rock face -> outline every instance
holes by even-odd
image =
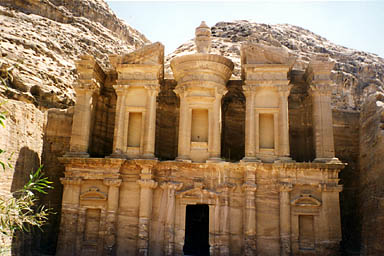
[[[74,103],[75,97],[72,85],[76,78],[74,61],[82,54],[89,54],[93,56],[102,64],[102,68],[109,69],[110,65],[107,56],[111,54],[129,52],[142,45],[149,42],[142,34],[125,24],[115,16],[103,1],[15,1],[2,1],[0,5],[0,52],[2,57],[0,61],[0,67],[12,69],[8,72],[12,77],[12,81],[7,81],[8,89],[1,85],[0,93],[5,97],[32,103],[41,109],[54,107],[65,108]]]
[[[384,254],[384,247],[383,243],[384,231],[384,170],[383,166],[384,144],[384,93],[382,89],[371,85],[366,91],[366,97],[362,109],[360,117],[360,153],[359,162],[360,160],[361,200],[360,209],[362,216],[361,224],[362,232],[362,255],[380,255]]]
[[[54,182],[55,189],[41,200],[58,213],[50,216],[49,224],[44,227],[44,233],[33,234],[33,240],[28,236],[20,235],[16,236],[12,245],[12,253],[19,255],[29,255],[35,250],[50,254],[55,252],[59,225],[62,189],[58,178],[63,175],[63,166],[57,164],[57,158],[69,150],[69,142],[73,111],[69,108],[76,100],[73,84],[77,77],[75,61],[80,55],[89,54],[95,57],[107,73],[110,68],[108,55],[132,51],[149,42],[143,35],[117,18],[104,1],[97,0],[81,1],[63,1],[5,0],[0,2],[0,104],[0,111],[7,111],[5,128],[0,127],[0,148],[8,151],[0,157],[5,160],[13,153],[10,163],[14,166],[14,170],[7,169],[0,179],[0,191],[4,196],[19,189],[26,181],[30,172],[37,169],[43,162],[45,174]],[[10,241],[0,241],[1,249],[11,247]]]

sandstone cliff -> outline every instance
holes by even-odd
[[[5,128],[0,127],[0,148],[8,151],[0,157],[4,160],[14,153],[10,163],[14,166],[14,170],[8,169],[0,176],[0,194],[5,194],[19,189],[28,178],[29,172],[35,170],[43,162],[45,172],[55,183],[55,188],[44,200],[57,214],[52,215],[44,234],[35,233],[33,242],[29,236],[16,236],[12,245],[12,255],[31,255],[33,247],[41,252],[52,254],[55,249],[60,217],[60,209],[62,189],[59,180],[63,171],[57,163],[57,157],[61,156],[68,150],[72,113],[68,108],[75,103],[75,93],[72,85],[77,77],[74,61],[82,54],[94,55],[106,72],[110,69],[108,55],[114,53],[130,52],[149,42],[143,35],[116,17],[103,0],[1,0],[0,5],[0,104],[0,111],[7,111]],[[3,241],[0,236],[1,253],[6,248],[10,249],[10,241]],[[57,116],[59,120],[52,126],[50,121]],[[45,110],[58,107],[62,110]]]
[[[114,53],[129,52],[144,44],[149,42],[143,35],[123,22],[114,15],[105,2],[99,0],[91,1],[74,0],[70,1],[20,1],[8,0],[0,2],[0,65],[1,75],[7,83],[8,89],[1,83],[0,94],[8,98],[14,99],[35,104],[41,109],[53,107],[66,108],[74,103],[75,97],[72,85],[77,76],[74,63],[80,54],[89,54],[95,56],[105,70],[110,69],[108,55]],[[6,79],[8,74],[10,75],[10,79]],[[4,72],[6,68],[10,72]]]

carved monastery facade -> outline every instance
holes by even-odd
[[[288,98],[294,82],[293,62],[288,53],[280,48],[248,43],[243,45],[241,51],[241,80],[230,80],[234,64],[225,57],[209,53],[211,44],[210,29],[203,23],[196,30],[196,43],[197,53],[175,57],[171,62],[174,80],[164,79],[164,47],[157,42],[129,54],[109,57],[115,71],[106,74],[91,56],[83,56],[77,63],[79,78],[75,86],[77,101],[74,111],[70,151],[59,160],[65,165],[65,177],[61,179],[64,188],[57,255],[283,255],[337,255],[341,238],[340,219],[338,174],[345,165],[335,158],[330,100],[332,82],[329,77],[334,64],[324,55],[311,61],[303,75],[312,107],[308,111],[313,124],[313,141],[307,142],[313,147],[314,159],[305,162],[292,159],[290,153],[294,144],[290,131]],[[240,161],[232,161],[223,157],[222,141],[223,125],[222,103],[229,87],[237,83],[245,98],[244,155]],[[176,94],[177,104],[163,105],[170,111],[177,111],[176,127],[170,126],[170,130],[174,131],[175,144],[161,144],[170,140],[170,134],[158,135],[157,127],[164,121],[157,112],[159,97],[164,87],[173,85],[169,93]],[[175,147],[175,157],[165,157],[161,149]]]

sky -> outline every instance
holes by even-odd
[[[107,0],[108,4],[118,17],[124,20],[131,26],[138,30],[153,42],[161,42],[165,47],[166,54],[172,52],[179,46],[194,37],[194,30],[204,19],[208,26],[213,26],[219,21],[247,20],[259,23],[274,24],[281,24],[286,23],[302,27],[330,40],[331,42],[358,50],[377,54],[384,58],[384,0],[339,1],[333,0],[320,0],[314,1],[306,0],[286,1],[280,0],[260,1],[262,0],[243,1],[147,1]]]

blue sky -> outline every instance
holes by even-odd
[[[329,1],[323,0],[311,1],[307,0],[295,1],[255,1],[176,1],[116,1],[106,1],[116,15],[141,32],[152,42],[160,41],[165,47],[166,53],[172,52],[181,44],[194,37],[194,30],[204,19],[210,27],[220,21],[249,20],[261,23],[274,24],[287,23],[302,27],[322,36],[337,44],[358,50],[375,53],[384,58],[384,1]]]

